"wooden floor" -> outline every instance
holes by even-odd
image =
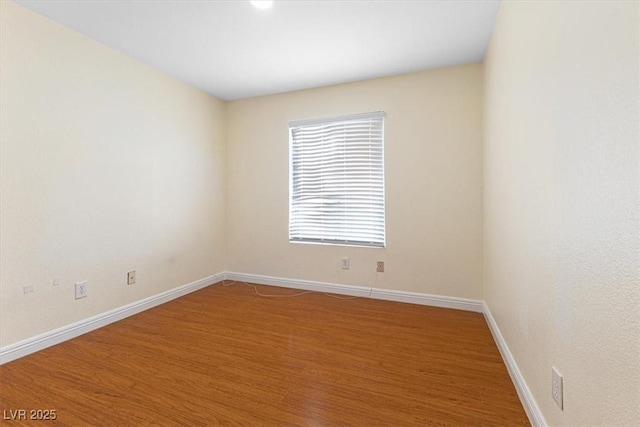
[[[336,426],[523,426],[529,424],[482,314],[362,298],[345,300],[314,293],[291,298],[267,298],[255,295],[254,288],[237,283],[230,286],[215,285],[64,343],[7,364],[0,367],[0,410],[5,419],[17,410],[56,410],[56,421],[0,420],[5,425],[136,426],[145,425]],[[291,294],[296,290],[259,286],[260,293]]]

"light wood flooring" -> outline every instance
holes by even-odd
[[[169,426],[212,425],[255,426],[525,426],[529,424],[483,316],[477,313],[361,298],[339,299],[316,293],[289,298],[267,298],[256,295],[253,287],[235,283],[227,287],[217,284],[129,318],[0,367],[0,415],[8,419],[14,410],[56,410],[56,421],[0,420],[5,425],[132,426],[154,425]],[[257,290],[266,294],[296,294],[296,290],[258,285]]]

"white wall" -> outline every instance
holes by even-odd
[[[639,2],[581,2],[503,2],[485,63],[484,216],[484,296],[536,400],[550,426],[640,426],[640,353],[639,90]],[[556,366],[564,377],[565,408],[562,412],[551,399],[551,366]]]
[[[228,104],[228,208],[227,212],[228,270],[255,274],[473,298],[481,298],[482,209],[481,132],[482,86],[481,64],[464,66],[237,101]],[[380,110],[385,111],[385,168],[387,249],[380,249],[288,243],[288,122],[292,120],[327,117]],[[340,270],[340,260],[344,256],[351,257],[351,270]],[[385,273],[375,274],[376,260],[385,261]]]
[[[2,1],[0,12],[0,89],[0,195],[1,238],[0,243],[0,346],[5,346],[224,270],[225,181],[225,103],[10,2]],[[73,281],[89,281],[90,297],[74,301]],[[137,269],[137,285],[126,286],[126,272]],[[36,292],[23,295],[23,284],[33,284]],[[52,286],[55,276],[63,280],[62,286]]]

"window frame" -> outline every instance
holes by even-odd
[[[288,128],[289,142],[289,216],[288,227],[289,243],[315,244],[375,248],[386,248],[386,210],[384,144],[385,140],[385,121],[386,115],[384,111],[371,112],[304,120],[291,121]],[[372,140],[380,138],[380,146],[375,148],[379,155],[379,170],[376,166],[375,173],[380,175],[381,180],[380,187],[373,187],[380,192],[380,196],[370,199],[382,205],[381,213],[377,215],[369,215],[369,217],[380,222],[376,233],[381,235],[381,239],[359,239],[356,233],[346,238],[316,238],[301,236],[294,236],[292,232],[295,227],[294,222],[294,132],[296,128],[319,126],[329,126],[344,123],[368,120],[380,120],[378,135],[368,139],[368,144],[372,145]],[[370,161],[369,166],[374,163]]]

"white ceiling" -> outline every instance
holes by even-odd
[[[218,1],[171,0],[52,0],[46,1],[16,0],[19,4],[202,89],[224,100],[230,100],[322,86],[441,67],[477,62],[483,59],[499,6],[499,0],[395,1],[275,1],[271,9],[259,10],[251,6],[248,0]]]

